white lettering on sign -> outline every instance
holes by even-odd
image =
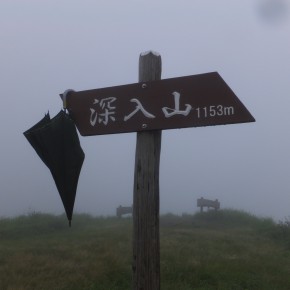
[[[230,106],[217,105],[217,106],[212,105],[212,106],[203,107],[201,108],[199,107],[195,108],[197,115],[198,118],[204,118],[220,116],[227,116],[234,115],[234,107]]]
[[[95,108],[90,108],[90,113],[91,111],[90,118],[90,125],[95,126],[97,122],[106,125],[108,124],[109,120],[114,121],[115,121],[115,116],[114,118],[115,113],[114,109],[116,109],[116,107],[112,106],[112,103],[117,99],[114,97],[107,97],[109,98],[104,98],[99,101],[98,99],[94,99],[93,105],[94,105],[98,104],[97,108],[101,111],[99,114],[97,110],[93,109]]]
[[[124,117],[124,121],[127,121],[128,120],[139,111],[141,111],[144,115],[145,117],[150,118],[155,118],[155,116],[144,109],[143,105],[141,103],[138,99],[134,98],[129,101],[134,102],[137,104],[137,105],[134,111],[130,113],[130,114]]]
[[[213,105],[206,106],[202,107],[194,107],[190,104],[184,104],[184,108],[182,111],[180,108],[180,98],[181,96],[179,92],[175,91],[171,93],[174,98],[174,108],[165,107],[159,108],[163,113],[165,118],[169,118],[175,115],[182,115],[186,117],[190,114],[194,114],[198,119],[228,116],[234,115],[235,111],[233,106]],[[117,107],[113,104],[117,98],[115,97],[108,97],[106,98],[98,99],[94,99],[93,103],[94,107],[90,109],[90,122],[91,126],[95,126],[98,124],[102,124],[106,126],[109,124],[109,121],[115,122],[116,120],[115,114]],[[136,113],[140,112],[147,118],[152,119],[156,116],[147,111],[142,104],[137,98],[133,98],[129,101],[136,104],[135,109],[131,112],[123,117],[123,121],[127,121],[133,117]],[[147,128],[147,124],[142,124],[143,128]]]
[[[186,116],[189,114],[192,108],[193,107],[189,104],[185,104],[186,108],[185,110],[181,111],[180,108],[180,93],[178,92],[173,92],[172,94],[174,97],[175,107],[174,109],[166,107],[163,107],[162,110],[166,118],[168,118],[174,115],[180,114]]]

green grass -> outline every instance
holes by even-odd
[[[162,215],[160,221],[161,265],[161,290],[187,290],[191,289],[204,290],[285,290],[290,290],[290,227],[288,221],[277,223],[270,219],[261,219],[245,212],[230,210],[223,210],[216,212],[212,211],[198,214],[177,216],[172,214]],[[87,215],[75,215],[70,229],[65,217],[35,213],[25,216],[0,219],[0,290],[116,290],[131,289],[132,218],[101,217],[94,217]]]

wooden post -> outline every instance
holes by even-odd
[[[133,203],[133,261],[132,265],[133,275],[133,290],[160,290],[160,252],[159,229],[159,172],[161,141],[161,130],[152,131],[138,132],[137,139],[135,161],[134,186]],[[150,51],[140,55],[139,62],[139,82],[143,82],[161,79],[161,55]]]

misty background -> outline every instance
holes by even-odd
[[[0,94],[1,98],[0,117],[1,146],[0,155],[0,216],[13,216],[36,211],[57,214],[65,212],[50,172],[22,134],[42,118],[49,110],[51,118],[63,108],[59,95],[67,89],[84,90],[128,84],[138,82],[138,62],[140,53],[150,50],[159,52],[162,59],[162,79],[217,71],[255,118],[256,123],[170,130],[163,131],[162,138],[160,176],[160,213],[193,213],[197,211],[196,200],[201,197],[219,200],[222,208],[240,209],[258,215],[282,220],[290,216],[290,17],[289,0],[175,0],[76,1],[60,0],[41,1],[31,0],[0,0]],[[132,205],[136,133],[80,137],[81,145],[86,155],[79,181],[74,212],[98,215],[114,215],[117,205]]]

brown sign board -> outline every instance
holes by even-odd
[[[230,124],[252,122],[256,121],[246,108],[217,72],[212,72],[203,74],[133,84],[97,89],[68,93],[66,99],[66,106],[78,129],[81,135],[85,136],[107,134],[133,132],[149,130],[158,130],[193,127]]]

